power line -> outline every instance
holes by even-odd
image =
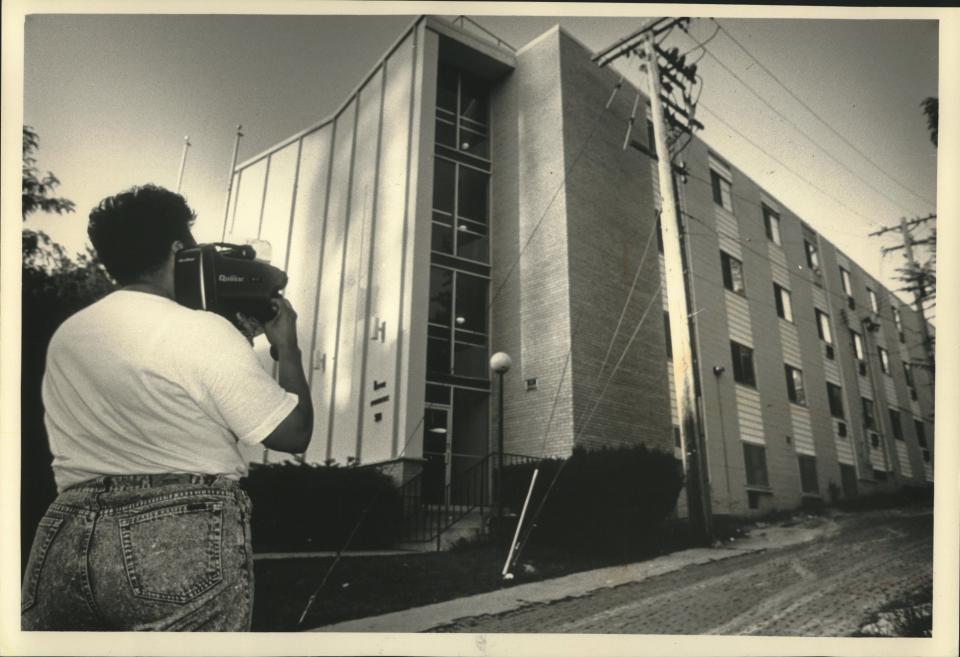
[[[754,141],[732,125],[703,103],[701,103],[701,107],[711,114],[728,128],[785,169],[804,182],[813,189],[832,200],[850,212],[864,219],[872,225],[877,223],[862,213],[852,208],[835,196],[821,189],[801,174],[779,159],[768,152]]]
[[[711,18],[714,23],[719,26],[720,30],[745,53],[765,72],[774,80],[792,97],[842,141],[869,163],[884,174],[892,181],[931,207],[935,207],[935,203],[930,202],[926,197],[900,182],[892,175],[873,161],[842,134],[834,128],[801,98],[788,87],[723,26],[718,20]]]
[[[818,149],[877,193],[905,212],[911,212],[898,202],[841,161],[828,151],[789,118],[773,105],[710,50],[704,47],[704,53],[709,56],[738,81],[765,105],[784,120]]]

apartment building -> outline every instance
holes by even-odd
[[[679,453],[658,222],[656,164],[642,101],[630,148],[622,148],[625,128],[639,93],[594,64],[588,49],[559,27],[516,49],[487,34],[434,17],[419,17],[333,115],[236,167],[224,233],[226,241],[269,240],[273,262],[289,273],[288,295],[299,314],[300,341],[314,401],[316,423],[306,461],[378,464],[405,480],[422,475],[430,486],[447,486],[496,449],[498,383],[487,366],[491,353],[510,353],[514,365],[503,379],[505,452],[535,457],[568,455],[576,444],[591,447],[638,444]],[[920,317],[786,207],[697,138],[682,153],[687,173],[677,184],[684,225],[698,382],[711,501],[715,513],[746,514],[932,482],[933,392],[931,374],[915,364],[925,359]],[[280,460],[282,454],[250,450],[251,461]],[[265,367],[272,367],[265,344],[257,344]]]

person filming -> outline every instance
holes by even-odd
[[[245,631],[250,629],[253,595],[253,560],[250,525],[251,502],[238,483],[249,469],[240,445],[259,446],[290,453],[305,452],[313,429],[312,405],[297,341],[296,313],[287,299],[276,299],[276,317],[264,323],[241,317],[247,337],[220,315],[179,305],[174,294],[174,257],[181,248],[197,246],[190,231],[195,215],[181,195],[147,184],[104,199],[89,215],[88,235],[101,261],[120,288],[68,318],[50,341],[42,387],[46,423],[58,496],[39,523],[22,584],[22,626],[24,630],[135,630]],[[279,360],[278,381],[264,371],[251,347],[252,334],[262,330]]]

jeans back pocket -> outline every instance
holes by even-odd
[[[143,599],[182,604],[189,602],[223,580],[221,557],[223,514],[223,502],[197,501],[169,506],[118,519],[126,575],[134,595]]]
[[[65,519],[57,517],[45,516],[40,519],[34,538],[29,557],[22,590],[21,612],[24,612],[35,604],[40,577],[51,545]]]

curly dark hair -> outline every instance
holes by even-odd
[[[190,230],[196,215],[181,195],[152,184],[135,187],[104,199],[90,212],[87,233],[100,259],[107,271],[120,285],[128,285],[159,269],[168,256],[173,242],[179,240],[189,247],[196,244]]]

